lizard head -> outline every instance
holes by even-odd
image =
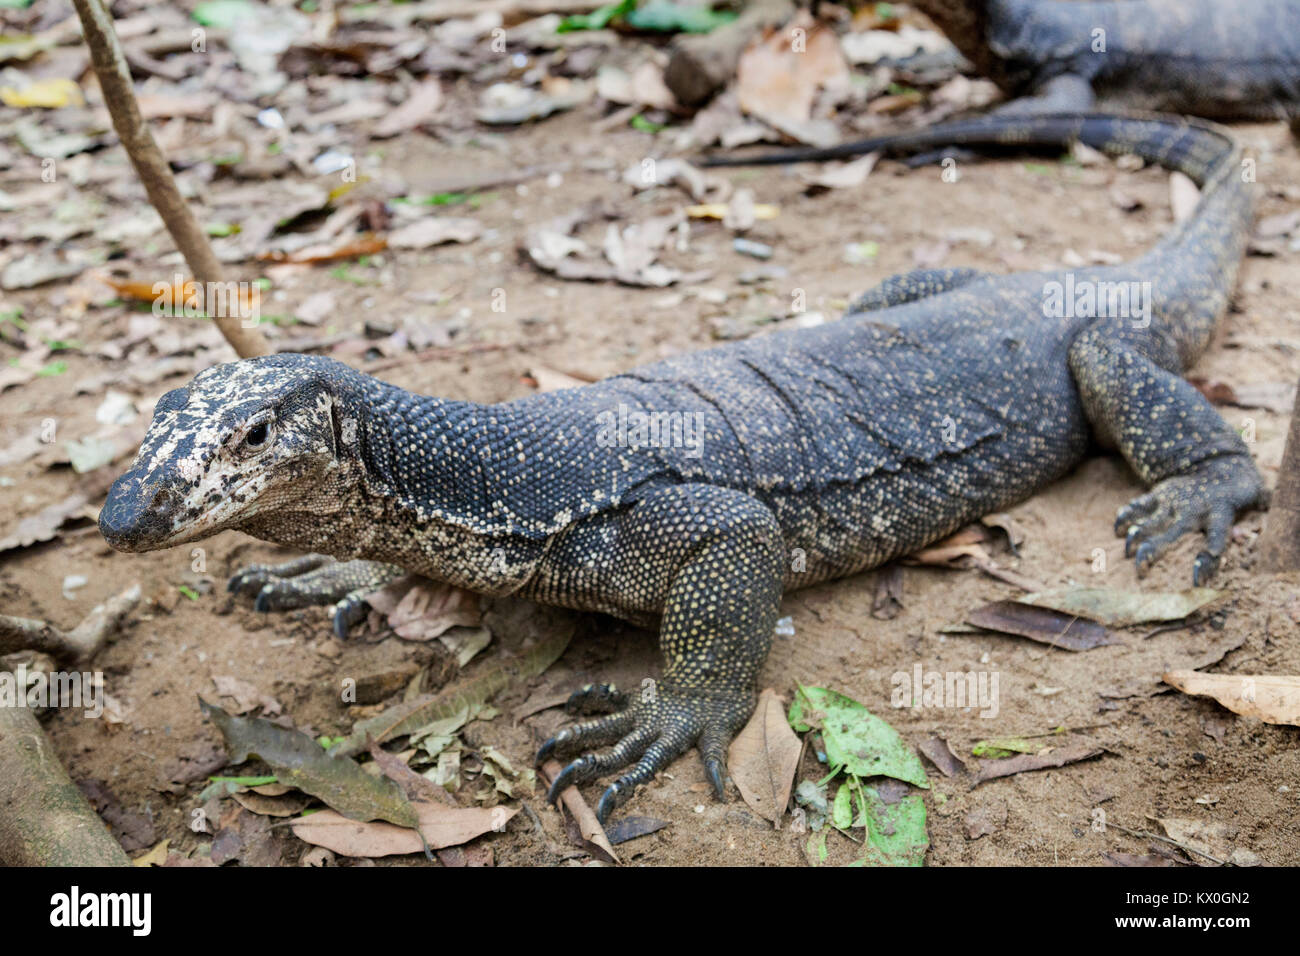
[[[189,385],[166,393],[158,402],[142,447],[128,471],[114,482],[98,519],[101,532],[112,548],[128,552],[150,551],[204,538],[228,528],[239,528],[272,509],[303,500],[329,486],[329,476],[338,475],[342,442],[357,425],[342,412],[341,399],[354,372],[336,361],[312,356],[284,354],[219,365],[199,373]]]

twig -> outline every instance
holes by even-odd
[[[93,656],[139,602],[142,588],[137,584],[92,610],[88,616],[69,632],[63,632],[44,621],[0,615],[0,655],[23,650],[36,650],[62,660],[79,661]]]
[[[1210,854],[1162,835],[1141,831],[1133,830],[1106,820],[1105,828],[1113,828],[1132,836],[1143,839],[1152,839],[1172,845],[1188,853],[1193,853],[1206,858],[1217,864],[1227,866],[1229,862],[1216,858]]]
[[[132,88],[129,68],[114,29],[112,17],[101,0],[73,0],[105,101],[115,129],[150,199],[197,281],[200,292],[199,303],[208,285],[222,282],[223,269],[201,227],[178,190],[169,166],[142,116]],[[270,351],[264,338],[256,328],[245,328],[238,315],[217,315],[213,320],[239,357],[265,355]]]

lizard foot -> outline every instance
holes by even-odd
[[[725,753],[728,743],[745,722],[753,708],[752,698],[742,694],[695,694],[659,687],[654,695],[636,699],[624,710],[565,728],[543,743],[536,758],[539,764],[554,755],[568,754],[608,744],[614,745],[603,753],[587,753],[568,764],[555,779],[546,798],[554,804],[562,791],[632,765],[605,790],[596,808],[597,818],[603,825],[612,812],[630,799],[636,787],[647,783],[693,744],[697,745],[717,799],[725,799]]]
[[[1125,536],[1125,557],[1134,557],[1139,571],[1143,572],[1180,537],[1191,532],[1205,531],[1206,543],[1193,564],[1193,585],[1202,586],[1216,571],[1237,511],[1256,505],[1260,501],[1262,486],[1256,469],[1248,458],[1234,455],[1205,460],[1190,472],[1163,480],[1118,511],[1115,526],[1116,533]]]
[[[251,564],[232,575],[227,584],[228,591],[243,596],[255,596],[254,609],[259,612],[282,611],[311,606],[334,605],[333,630],[340,639],[346,638],[348,630],[365,616],[368,607],[365,596],[404,574],[401,568],[381,563],[361,560],[339,562],[324,555],[313,554],[278,565]]]
[[[623,710],[628,704],[629,696],[611,683],[587,684],[571,694],[564,706],[566,712],[572,714],[605,714]]]

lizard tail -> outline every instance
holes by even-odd
[[[1065,148],[1074,140],[1110,154],[1133,154],[1165,167],[1181,171],[1204,187],[1215,171],[1233,158],[1238,146],[1224,129],[1208,122],[1172,116],[1095,113],[1062,113],[1031,115],[987,115],[821,148],[802,148],[752,155],[717,155],[704,157],[699,164],[705,167],[771,165],[844,159],[875,151],[895,156],[908,155],[949,146],[995,147],[1021,149],[1054,147]]]
[[[1131,266],[1164,278],[1170,288],[1182,288],[1181,299],[1199,304],[1177,320],[1177,336],[1186,364],[1204,349],[1216,318],[1226,306],[1249,236],[1253,214],[1253,168],[1233,138],[1219,126],[1192,118],[1094,113],[1017,116],[992,114],[820,149],[799,149],[747,157],[710,157],[703,165],[767,165],[846,158],[876,151],[891,155],[903,155],[953,146],[1066,149],[1074,140],[1112,155],[1129,154],[1189,176],[1202,190],[1194,213],[1176,225],[1150,251]]]
[[[1235,233],[1235,228],[1226,229],[1222,217],[1230,215],[1230,207],[1242,208],[1248,224],[1252,210],[1246,177],[1238,144],[1223,128],[1211,123],[1190,118],[1099,113],[1068,113],[1025,116],[992,114],[940,124],[918,130],[860,140],[825,148],[804,148],[745,156],[709,156],[700,161],[703,166],[773,165],[843,159],[877,151],[889,155],[908,155],[952,146],[995,147],[1020,150],[1052,147],[1064,149],[1076,141],[1111,155],[1131,154],[1188,176],[1203,190],[1198,212],[1165,237],[1160,246],[1182,241],[1188,231],[1210,229]]]

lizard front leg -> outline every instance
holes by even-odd
[[[647,682],[624,710],[564,729],[542,745],[537,760],[586,751],[595,746],[614,744],[605,753],[587,753],[563,768],[547,795],[553,802],[563,790],[632,765],[605,790],[596,810],[601,821],[691,745],[696,744],[718,799],[724,798],[725,748],[753,711],[757,677],[770,646],[783,586],[782,537],[774,514],[755,498],[726,488],[692,484],[658,490],[618,517],[610,530],[612,562],[604,570],[578,566],[575,579],[636,616],[655,611],[662,613],[660,639],[666,665],[660,682]]]
[[[1083,331],[1070,346],[1069,361],[1089,419],[1100,440],[1116,447],[1151,490],[1119,510],[1115,531],[1126,536],[1126,552],[1143,571],[1179,537],[1199,530],[1206,534],[1206,544],[1193,563],[1193,584],[1200,587],[1216,571],[1237,512],[1260,504],[1263,482],[1244,442],[1197,389],[1169,369],[1179,367],[1175,347],[1163,334],[1122,334],[1116,323],[1104,322]]]
[[[228,581],[228,591],[240,595],[255,596],[254,608],[259,612],[282,611],[311,606],[335,605],[332,628],[340,639],[345,638],[349,628],[366,614],[365,596],[404,575],[405,571],[398,566],[366,560],[337,561],[325,555],[311,554],[277,565],[249,565],[236,572]]]

